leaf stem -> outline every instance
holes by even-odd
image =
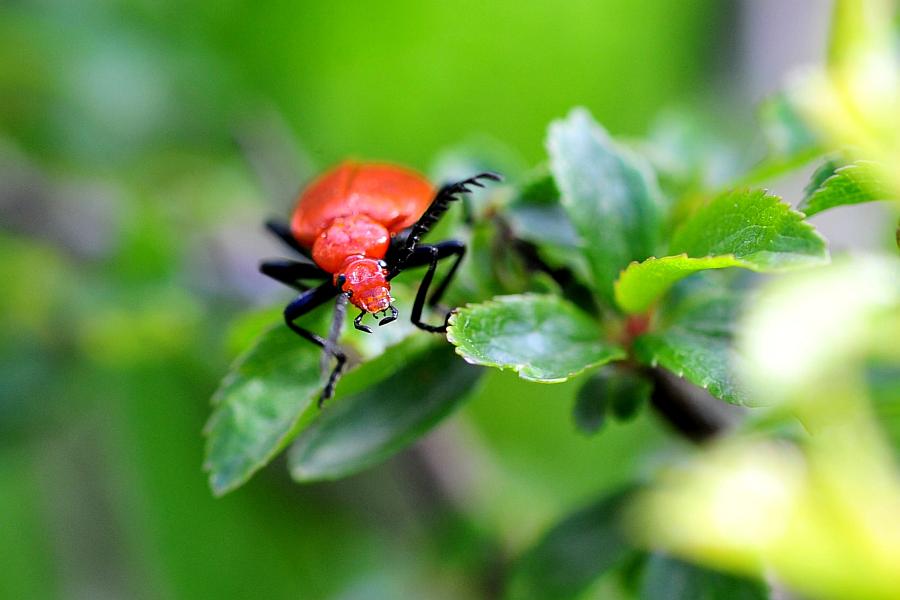
[[[656,411],[675,431],[694,443],[704,443],[732,428],[741,418],[743,410],[738,407],[718,401],[700,388],[689,383],[661,367],[645,368],[645,373],[655,384],[649,401]]]

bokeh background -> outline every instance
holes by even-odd
[[[458,414],[413,448],[372,471],[333,484],[293,485],[279,461],[223,499],[213,499],[201,470],[204,424],[210,396],[241,344],[231,325],[245,311],[282,302],[290,295],[255,273],[258,259],[279,253],[260,228],[266,216],[287,214],[296,191],[314,172],[346,156],[398,161],[435,174],[453,148],[478,146],[504,161],[512,175],[543,161],[545,125],[575,105],[586,105],[615,135],[643,136],[666,111],[687,111],[746,142],[748,157],[760,142],[752,124],[754,106],[794,64],[822,56],[830,4],[822,0],[673,0],[540,2],[536,0],[343,2],[287,1],[7,0],[0,5],[0,574],[1,598],[490,598],[508,560],[560,515],[654,461],[654,449],[672,443],[651,415],[591,439],[575,432],[570,418],[572,386],[539,387],[496,372]]]

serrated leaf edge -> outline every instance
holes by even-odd
[[[764,197],[773,198],[787,210],[788,214],[797,217],[798,225],[818,239],[823,244],[823,252],[822,256],[789,252],[771,252],[775,254],[805,256],[819,260],[802,266],[769,267],[761,268],[753,266],[740,267],[756,272],[773,273],[779,273],[807,267],[829,264],[831,259],[827,240],[814,225],[809,222],[805,213],[789,204],[782,196],[772,192],[767,188],[746,186],[725,192],[724,195],[729,196],[739,193],[747,193],[762,192]],[[673,233],[671,237],[674,240],[681,229],[687,225],[698,213],[707,208],[710,204],[705,204],[696,211],[680,225]],[[746,262],[745,257],[737,257],[732,253],[718,255],[714,254],[701,257],[687,257],[691,258],[708,258],[722,256],[735,256],[736,260]],[[688,255],[683,252],[675,256]],[[709,202],[713,202],[719,198],[718,196]]]
[[[645,360],[640,358],[640,353],[638,353],[638,360],[643,363],[653,368],[662,368],[683,380],[691,384],[702,388],[715,398],[722,401],[735,406],[747,407],[751,406],[746,402],[740,401],[739,396],[729,395],[732,399],[714,394],[709,390],[709,386],[717,381],[706,375],[699,381],[694,381],[693,379],[686,377],[684,368],[674,370],[664,365],[660,365],[658,352],[654,351],[649,358]]]
[[[618,307],[629,314],[638,314],[653,307],[654,304],[668,292],[671,286],[665,290],[645,307],[641,310],[637,311],[630,311],[623,306],[620,300],[620,283],[626,272],[635,267],[651,262],[659,261],[670,258],[675,258],[693,260],[718,259],[729,259],[741,264],[725,265],[718,267],[705,267],[686,274],[685,277],[697,272],[705,270],[715,270],[727,268],[745,268],[754,271],[759,271],[759,269],[737,257],[732,253],[717,255],[709,255],[702,257],[691,257],[683,252],[679,254],[660,257],[652,256],[640,261],[635,260],[629,263],[625,268],[620,270],[618,275],[614,283],[614,296]]]
[[[565,302],[565,300],[553,295],[527,293],[514,295],[496,296],[484,302],[470,303],[453,311],[448,322],[447,339],[454,347],[455,353],[468,363],[475,365],[495,368],[502,371],[511,370],[524,380],[539,383],[552,384],[563,383],[589,369],[627,358],[627,354],[624,349],[618,346],[613,346],[618,352],[608,359],[591,363],[576,371],[570,373],[566,376],[561,378],[534,378],[522,372],[530,366],[526,363],[511,365],[502,365],[465,354],[457,343],[459,340],[453,334],[460,309],[474,309],[487,308],[493,305],[502,305],[534,298],[548,298],[555,302]]]
[[[812,212],[807,212],[807,210],[817,196],[826,192],[831,185],[841,177],[845,175],[850,171],[855,171],[869,169],[877,169],[879,162],[867,160],[857,160],[842,166],[835,169],[832,175],[828,177],[817,187],[812,191],[806,194],[806,197],[798,205],[796,210],[804,215],[804,219],[841,205],[831,206]],[[881,198],[873,197],[870,201],[889,200],[890,198]],[[877,193],[872,194],[877,196]]]
[[[276,323],[263,330],[246,349],[235,358],[229,366],[228,372],[220,382],[210,401],[213,411],[202,428],[202,434],[206,439],[204,446],[204,459],[202,465],[203,472],[209,474],[207,481],[215,497],[221,497],[241,486],[252,478],[257,472],[268,464],[285,448],[292,438],[296,436],[298,425],[313,404],[312,398],[316,393],[310,394],[309,403],[297,415],[285,432],[277,441],[272,450],[261,459],[255,462],[245,475],[226,486],[216,486],[215,481],[215,474],[213,470],[213,465],[209,458],[212,441],[210,436],[213,423],[218,416],[223,392],[239,374],[239,366],[249,357],[263,337],[280,327],[284,327],[282,323]]]

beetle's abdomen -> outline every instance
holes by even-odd
[[[335,218],[316,238],[312,247],[312,257],[316,264],[326,271],[333,274],[337,273],[348,257],[359,256],[378,260],[384,258],[390,244],[390,233],[385,226],[364,215],[355,215]]]
[[[291,232],[298,241],[308,247],[312,246],[320,232],[337,218],[358,215],[364,215],[386,227],[390,233],[396,233],[415,223],[428,207],[434,195],[434,188],[422,175],[406,168],[388,164],[344,162],[316,179],[300,196],[291,218]]]

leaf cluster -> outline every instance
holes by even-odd
[[[668,172],[648,152],[615,140],[582,108],[549,126],[547,141],[548,163],[514,185],[468,207],[478,217],[473,225],[452,219],[440,227],[468,241],[470,253],[449,298],[456,305],[445,340],[400,326],[386,343],[377,343],[349,330],[340,341],[354,359],[334,401],[321,411],[314,405],[323,381],[319,349],[300,341],[279,323],[266,330],[236,362],[214,397],[214,412],[209,421],[206,466],[216,495],[235,489],[287,447],[288,471],[299,482],[341,478],[370,467],[403,449],[454,411],[477,387],[485,367],[507,369],[529,381],[553,385],[576,377],[581,381],[573,413],[575,424],[592,435],[610,418],[626,422],[663,392],[654,388],[663,369],[730,404],[749,405],[750,397],[735,372],[743,359],[734,341],[736,317],[753,293],[741,273],[780,273],[823,265],[830,260],[825,241],[806,216],[832,207],[880,199],[886,195],[868,162],[829,157],[813,177],[798,210],[766,190],[747,184],[761,173],[770,175],[818,152],[807,137],[783,145],[775,157],[746,172],[734,172],[730,184],[709,185]],[[636,550],[617,531],[618,514],[629,492],[611,495],[560,523],[516,563],[508,590],[511,598],[573,597],[610,571],[644,597],[691,597],[700,588],[710,597],[767,598],[763,585],[698,569],[664,556]],[[414,279],[397,278],[397,295],[412,294]],[[324,311],[310,316],[312,326],[325,327]],[[666,586],[674,579],[684,588],[674,591]],[[785,131],[803,132],[795,123]]]

